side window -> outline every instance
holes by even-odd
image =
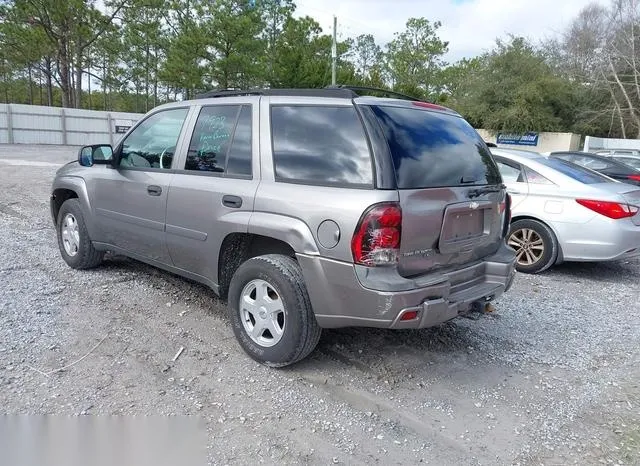
[[[304,106],[272,106],[271,111],[273,154],[276,180],[307,183],[343,185],[373,185],[373,173],[370,153],[363,127],[354,107]]]
[[[528,167],[525,167],[525,172],[528,183],[533,184],[544,184],[549,185],[554,183],[547,178],[536,171]]]
[[[120,167],[153,168],[167,169],[171,168],[177,142],[189,108],[178,108],[158,112],[148,117],[129,134],[123,142],[120,157]]]
[[[202,108],[198,117],[188,150],[185,169],[189,170],[224,173],[227,155],[240,107],[236,105],[207,106]]]
[[[502,176],[504,182],[524,182],[523,174],[521,168],[518,166],[506,163],[500,160],[500,161],[496,160],[499,170]]]
[[[226,173],[230,175],[252,176],[252,123],[251,106],[246,105],[242,107],[236,127],[231,147],[228,154],[226,169]]]

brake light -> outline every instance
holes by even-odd
[[[414,101],[413,104],[414,106],[418,106],[420,107],[433,109],[440,110],[449,110],[448,108],[435,104],[429,102],[419,101]]]
[[[612,219],[620,219],[632,217],[638,213],[639,208],[636,206],[607,201],[603,201],[580,199],[575,200],[581,205],[595,212]]]
[[[640,182],[640,175],[631,175],[627,177],[629,178],[628,179],[635,181],[636,181]]]
[[[368,266],[376,266],[395,265],[398,260],[401,236],[402,213],[400,207],[397,203],[383,203],[372,206],[364,213],[359,222],[352,239],[352,252],[355,264]]]

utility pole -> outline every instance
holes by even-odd
[[[336,84],[336,77],[337,55],[337,42],[336,35],[337,23],[337,19],[334,14],[333,21],[333,29],[332,52],[332,85],[335,86]]]

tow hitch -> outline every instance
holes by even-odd
[[[472,303],[470,310],[462,316],[470,319],[475,320],[479,319],[483,314],[490,314],[495,312],[495,307],[490,302],[493,297],[488,297],[484,300],[478,301]]]

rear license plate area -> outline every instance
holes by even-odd
[[[469,252],[485,243],[490,235],[491,226],[490,224],[495,212],[491,203],[479,201],[472,208],[471,203],[466,203],[454,204],[447,207],[444,214],[444,219],[439,240],[439,249],[442,254],[465,253]]]
[[[483,208],[474,211],[460,212],[451,212],[447,215],[443,224],[441,240],[450,243],[454,243],[460,241],[465,241],[469,239],[484,235],[484,216],[485,212]]]

